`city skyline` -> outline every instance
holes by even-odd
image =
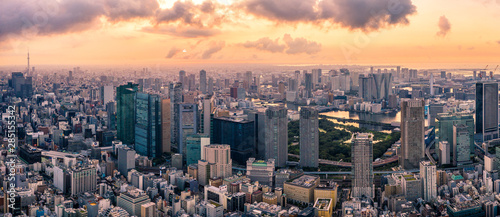
[[[61,2],[23,1],[7,1],[1,11],[0,27],[4,30],[0,36],[0,66],[25,65],[25,56],[28,48],[34,57],[31,61],[35,66],[69,64],[89,65],[152,64],[168,65],[177,64],[225,64],[229,63],[280,64],[352,64],[371,65],[404,64],[414,67],[436,67],[441,66],[482,68],[486,65],[497,65],[496,59],[500,56],[500,31],[492,27],[500,15],[500,1],[491,0],[461,1],[459,5],[449,0],[436,2],[428,0],[420,1],[401,0],[397,1],[366,1],[362,8],[358,4],[337,0],[305,1],[295,4],[276,1],[244,0],[193,1],[153,0],[140,2],[128,1],[122,2],[120,7],[113,7],[117,1],[99,1],[92,3],[66,0]],[[9,8],[24,8],[17,13],[8,13]],[[85,13],[71,13],[79,6]],[[348,12],[355,10],[367,12],[354,15]],[[446,13],[439,10],[447,7]]]

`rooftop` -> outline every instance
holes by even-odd
[[[309,188],[313,186],[315,182],[320,178],[316,176],[304,175],[297,178],[287,182],[286,183],[298,186]]]
[[[333,199],[327,198],[318,198],[315,203],[314,206],[314,208],[316,208],[320,210],[329,210],[332,200]]]

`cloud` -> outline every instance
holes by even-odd
[[[174,36],[188,38],[207,37],[215,35],[220,33],[220,30],[216,29],[205,28],[201,28],[190,26],[180,27],[182,26],[167,25],[163,25],[161,26],[156,26],[152,27],[150,26],[144,27],[143,26],[142,31],[150,33],[162,34],[166,34]]]
[[[175,57],[174,56],[182,51],[181,49],[174,47],[172,47],[168,53],[166,57],[166,58],[170,59],[169,58]]]
[[[297,38],[293,39],[289,34],[285,34],[283,38],[283,40],[287,45],[288,49],[286,51],[287,54],[295,54],[302,53],[313,54],[319,52],[321,49],[321,44],[318,43],[313,41],[310,41],[304,38]]]
[[[154,19],[157,24],[164,23],[180,22],[182,24],[191,26],[204,27],[210,27],[219,26],[226,17],[222,14],[217,13],[214,11],[218,8],[222,8],[223,6],[217,3],[215,3],[209,0],[205,1],[201,4],[196,4],[189,0],[187,1],[176,1],[171,8],[161,10],[157,10]]]
[[[297,54],[302,53],[313,54],[319,52],[321,49],[322,44],[312,41],[310,41],[304,38],[297,38],[293,39],[289,34],[285,34],[282,39],[284,43],[280,43],[279,38],[272,40],[267,37],[261,38],[255,41],[248,41],[241,44],[243,46],[247,48],[255,48],[261,50],[268,51],[274,53],[281,53],[285,52],[288,54]]]
[[[326,21],[336,24],[349,29],[360,29],[364,31],[369,31],[376,30],[399,24],[405,25],[409,23],[408,16],[416,13],[416,7],[411,0],[325,0],[318,1],[314,0],[290,0],[286,1],[278,0],[244,0],[237,5],[237,7],[247,12],[256,16],[279,22],[285,21],[286,22],[296,23],[301,22],[312,23],[320,25]]]
[[[209,46],[210,46],[209,48],[202,53],[202,58],[205,59],[211,58],[213,54],[217,53],[225,47],[225,43],[224,41],[220,41],[218,42],[212,41]]]
[[[83,0],[29,0],[25,1],[11,0],[2,0],[2,5],[0,8],[0,41],[9,35],[14,39],[25,38],[29,38],[36,35],[41,35],[60,34],[70,32],[78,32],[99,26],[99,18],[103,17],[112,22],[116,22],[139,18],[143,18],[152,16],[159,6],[156,0],[95,0],[91,1]]]
[[[448,19],[447,19],[444,15],[440,17],[438,23],[439,30],[436,34],[437,36],[444,37],[448,34],[451,28],[451,25]]]
[[[278,52],[283,52],[286,47],[284,44],[280,44],[279,42],[279,38],[275,39],[274,41],[267,37],[265,37],[259,39],[255,41],[248,41],[242,44],[244,47],[249,48],[255,48],[261,50],[268,51],[273,53]]]

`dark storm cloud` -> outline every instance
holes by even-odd
[[[271,39],[267,37],[261,38],[255,41],[248,41],[241,44],[243,46],[247,48],[255,48],[261,50],[268,51],[274,53],[280,53],[285,52],[288,54],[297,54],[302,53],[313,54],[319,52],[321,49],[321,44],[313,41],[308,40],[304,38],[297,38],[293,39],[289,34],[285,34],[282,39],[284,43],[280,43],[279,38],[275,40],[271,40]]]
[[[283,38],[283,41],[287,44],[288,50],[287,48],[286,53],[291,54],[305,53],[309,54],[313,54],[319,52],[321,49],[321,44],[318,43],[313,41],[310,41],[304,38],[297,38],[293,39],[289,34],[285,34]]]
[[[36,35],[43,35],[58,34],[81,31],[97,26],[96,23],[100,17],[104,17],[113,22],[152,16],[159,6],[156,0],[98,0],[94,1],[82,0],[29,0],[25,1],[13,0],[2,0],[0,8],[0,40],[2,40],[11,33],[13,38],[24,38]]]
[[[158,26],[152,27],[150,26],[142,28],[142,31],[150,33],[162,34],[166,34],[178,37],[188,38],[207,37],[215,35],[220,33],[220,30],[207,28],[201,28],[189,26],[183,27],[172,25],[168,25],[164,26]]]
[[[393,25],[409,23],[408,16],[416,13],[416,7],[411,0],[323,0],[318,2],[315,0],[291,0],[287,1],[277,0],[244,0],[237,5],[237,7],[246,11],[251,14],[278,22],[282,21],[293,22],[308,22],[318,24],[324,21],[328,21],[346,28],[353,29],[360,29],[366,31],[375,30]]]
[[[225,47],[225,42],[221,41],[217,42],[214,41],[210,43],[209,48],[202,53],[202,58],[205,59],[211,58],[213,54],[217,53]]]
[[[261,50],[268,51],[273,53],[278,52],[283,52],[286,47],[284,44],[280,44],[279,41],[279,37],[275,40],[271,40],[270,38],[266,37],[259,39],[255,41],[248,41],[242,44],[244,47],[249,48],[255,48]]]
[[[443,37],[447,35],[451,28],[451,25],[449,21],[445,16],[441,16],[439,19],[438,23],[439,31],[435,34],[437,34],[437,36]]]

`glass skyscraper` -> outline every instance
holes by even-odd
[[[477,82],[476,85],[476,115],[475,134],[476,132],[475,139],[478,142],[482,142],[487,141],[498,138],[499,131],[498,122],[498,83],[494,82]]]
[[[255,122],[239,118],[223,117],[218,117],[212,119],[212,127],[211,144],[226,144],[230,145],[231,149],[231,154],[233,157],[234,161],[241,165],[245,165],[247,160],[251,157],[255,157],[255,151],[256,147],[255,140],[255,130],[254,123]]]
[[[136,103],[135,110],[136,114],[135,123],[135,149],[138,154],[154,158],[159,156],[163,153],[162,146],[162,130],[161,123],[162,119],[161,112],[161,101],[159,96],[145,93],[138,92],[136,95]]]
[[[119,86],[116,91],[117,111],[117,139],[122,141],[125,144],[130,145],[134,143],[135,119],[135,108],[134,110],[135,102],[135,95],[140,85],[129,82],[128,84]]]

